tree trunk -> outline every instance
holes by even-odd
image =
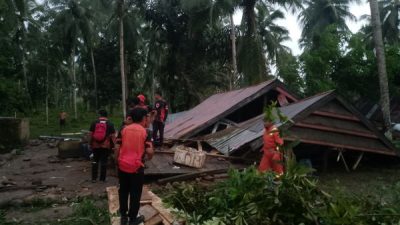
[[[247,30],[246,35],[249,37],[254,36],[256,33],[256,17],[255,8],[256,0],[248,0],[244,1],[244,8],[243,15],[246,22],[246,28]]]
[[[120,54],[120,68],[121,78],[122,98],[122,109],[124,118],[126,118],[126,81],[125,75],[124,56],[124,40],[123,21],[123,12],[124,0],[119,0],[118,4],[119,18],[119,34]]]
[[[128,82],[130,73],[129,68],[127,64],[128,60],[128,53],[126,52],[124,52],[124,57],[125,61],[124,59],[125,76],[125,91],[126,89],[125,95],[125,99],[128,99],[129,94],[129,90],[130,92],[128,85],[129,87]]]
[[[24,85],[24,89],[29,99],[30,99],[30,95],[29,91],[28,82],[26,66],[26,59],[24,50],[22,50],[22,67],[23,73]],[[22,46],[22,49],[24,49],[24,46]]]
[[[232,54],[232,72],[231,76],[229,80],[230,84],[230,90],[234,89],[233,88],[235,79],[237,75],[237,70],[236,51],[236,32],[232,14],[230,14],[231,36]]]
[[[46,61],[46,96],[45,101],[46,107],[45,105],[46,109],[46,125],[49,125],[49,109],[48,105],[49,87],[49,71],[48,58]]]
[[[73,86],[72,84],[73,91],[72,89],[73,97],[72,95],[73,100],[74,114],[74,118],[77,119],[77,85],[75,69],[75,58],[74,60],[75,54],[75,47],[74,45],[72,50],[71,57],[71,68],[72,78]]]
[[[95,107],[97,111],[98,108],[98,98],[97,81],[97,76],[96,72],[95,61],[93,53],[93,49],[91,48],[90,50],[91,58],[93,73],[94,81],[95,97]]]
[[[382,109],[385,130],[390,130],[391,125],[390,112],[390,103],[389,94],[388,81],[386,69],[386,65],[384,47],[382,35],[381,20],[380,22],[379,8],[377,0],[370,0],[371,17],[371,21],[373,28],[373,34],[377,60],[379,78],[380,92],[380,101]]]

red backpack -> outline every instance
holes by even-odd
[[[101,120],[97,123],[96,124],[95,129],[92,136],[95,141],[101,143],[105,141],[107,132],[107,121]]]

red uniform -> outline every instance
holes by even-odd
[[[275,126],[271,126],[271,127],[265,129],[264,135],[263,138],[264,145],[263,150],[264,154],[261,160],[258,170],[261,172],[263,172],[271,170],[271,169],[278,174],[283,174],[282,155],[279,151],[279,146],[284,144],[283,143],[283,139],[279,136],[279,132],[277,128]]]
[[[142,160],[145,149],[146,142],[148,142],[148,135],[145,128],[139,124],[135,123],[128,125],[123,129],[121,133],[122,139],[122,143],[120,149],[118,161],[119,167],[120,170],[127,173],[135,173],[144,166]]]

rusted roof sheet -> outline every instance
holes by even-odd
[[[174,121],[178,118],[183,116],[188,111],[183,111],[181,112],[180,112],[169,114],[168,115],[166,122],[167,125],[173,122]]]
[[[263,115],[261,115],[248,121],[244,122],[236,127],[232,127],[223,131],[208,135],[201,139],[206,142],[224,154],[228,155],[244,146],[261,138],[264,132],[263,121]],[[309,115],[328,102],[334,99],[338,100],[352,111],[356,117],[360,118],[360,121],[371,130],[371,133],[375,134],[377,139],[383,142],[387,148],[387,152],[376,152],[391,155],[397,155],[396,151],[389,141],[372,126],[361,114],[357,112],[343,100],[336,96],[334,92],[330,91],[300,101],[287,106],[281,107],[280,111],[293,121],[288,127],[292,126],[303,119],[305,115]],[[362,146],[357,149],[357,147],[352,149],[363,150]],[[326,143],[327,146],[333,146],[332,144]],[[282,124],[278,124],[279,127]]]
[[[266,81],[257,85],[237,90],[213,95],[195,107],[188,111],[182,116],[178,118],[166,126],[165,131],[165,137],[171,139],[187,138],[194,135],[201,130],[211,125],[230,113],[239,108],[242,107],[256,98],[264,94],[268,91],[277,86],[283,87],[282,83],[275,79]],[[295,99],[294,97],[287,93],[291,97]]]

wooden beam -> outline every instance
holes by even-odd
[[[342,159],[343,162],[346,170],[348,172],[350,172],[350,170],[346,161],[342,152],[344,152],[340,149],[339,148],[338,159]]]
[[[284,140],[289,141],[300,141],[301,143],[305,143],[318,145],[325,146],[340,148],[348,149],[353,150],[364,151],[366,152],[377,153],[392,156],[396,156],[398,155],[394,152],[391,152],[385,151],[381,149],[370,148],[360,147],[345,145],[330,143],[319,141],[301,138],[301,139],[293,137],[285,137]]]
[[[211,133],[213,134],[217,132],[218,127],[220,124],[220,122],[217,122],[214,126],[212,132]]]
[[[294,125],[295,126],[299,127],[315,129],[324,131],[328,131],[337,133],[348,134],[357,136],[370,138],[375,139],[379,139],[377,136],[372,133],[361,132],[357,131],[348,130],[344,129],[340,129],[331,127],[323,126],[314,124],[304,123],[299,122]]]
[[[280,87],[276,87],[276,90],[280,93],[284,94],[286,97],[295,102],[299,101],[296,99],[298,98],[296,98],[290,94],[285,90]]]
[[[118,216],[117,215],[119,208],[119,203],[118,190],[117,186],[112,186],[106,188],[108,198],[108,202],[110,218],[111,225],[119,225],[120,223],[120,217]]]
[[[316,111],[312,113],[312,114],[316,115],[329,117],[339,119],[341,119],[353,121],[360,121],[357,117],[353,116],[344,115],[330,112],[322,111]]]
[[[152,196],[152,205],[155,209],[159,211],[160,215],[163,219],[163,221],[164,225],[170,225],[174,223],[174,218],[172,214],[170,209],[164,207],[162,200],[156,195],[153,192],[149,191],[149,195]]]
[[[356,169],[361,161],[362,157],[363,159],[364,152],[361,152],[352,168],[353,170],[357,170]]]
[[[164,184],[170,182],[182,181],[191,179],[208,175],[216,174],[225,173],[229,170],[227,169],[217,169],[215,170],[209,170],[205,171],[197,172],[186,174],[179,175],[171,177],[160,179],[158,181],[159,184]]]
[[[223,159],[230,160],[238,162],[247,162],[252,163],[255,161],[253,160],[241,157],[229,156],[217,154],[212,154],[204,152],[207,156],[208,157],[212,157],[219,158]],[[155,153],[156,154],[175,154],[175,152],[173,151],[160,151],[156,150]]]

